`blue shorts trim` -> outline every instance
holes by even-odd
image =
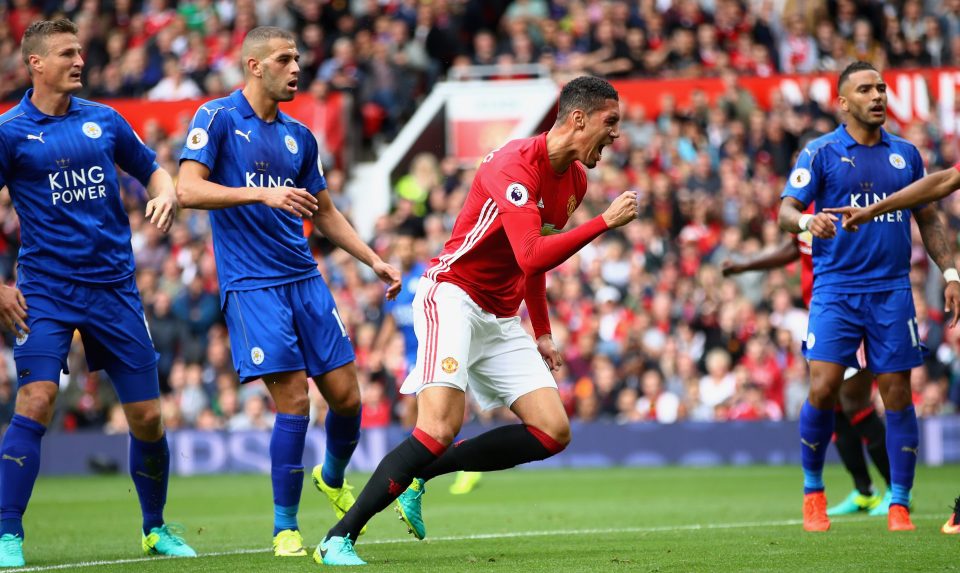
[[[230,337],[233,361],[243,383],[271,374],[304,370],[309,377],[321,375],[356,360],[353,346],[337,312],[334,300],[322,278],[318,276],[282,285],[253,290],[233,291],[226,294],[225,316]]]
[[[845,295],[815,293],[810,308],[809,330],[806,343],[805,356],[808,360],[816,360],[839,364],[852,368],[860,368],[856,358],[857,350],[862,340],[866,351],[867,368],[875,374],[906,371],[923,364],[923,357],[911,291],[907,289],[890,291]]]

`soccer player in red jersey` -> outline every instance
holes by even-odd
[[[419,539],[425,534],[419,512],[424,480],[455,471],[494,471],[549,457],[563,450],[570,440],[569,422],[550,370],[560,367],[561,356],[550,334],[544,275],[608,229],[620,227],[637,218],[637,193],[628,190],[615,199],[603,214],[574,229],[559,233],[586,193],[586,169],[597,165],[604,147],[619,137],[619,96],[607,81],[593,77],[578,77],[567,84],[560,94],[557,120],[548,133],[513,141],[487,155],[477,170],[473,184],[442,253],[432,261],[419,286],[413,305],[418,347],[417,364],[404,383],[402,393],[417,393],[418,417],[414,433],[382,460],[353,507],[330,531],[313,557],[326,564],[361,565],[352,545],[364,523],[403,493],[406,498],[401,515]],[[502,426],[450,447],[463,422],[467,382],[482,407],[506,405],[520,418],[521,424]],[[517,314],[521,301],[526,301],[535,332],[536,342],[521,328]]]
[[[885,427],[872,404],[873,375],[865,367],[858,370],[849,368],[840,392],[840,404],[835,415],[835,444],[841,460],[853,479],[855,488],[842,502],[828,509],[828,515],[841,515],[866,511],[873,515],[886,515],[889,508],[889,494],[883,498],[874,492],[863,449],[865,445],[875,466],[885,480],[888,492],[890,487],[890,466],[885,444],[886,434]],[[804,305],[809,308],[813,287],[812,235],[808,232],[799,234],[786,240],[775,250],[761,253],[743,262],[724,261],[722,270],[724,277],[750,271],[766,270],[785,266],[799,259],[801,266],[801,288]],[[865,359],[862,349],[857,358],[864,364]],[[805,212],[814,213],[812,204]]]

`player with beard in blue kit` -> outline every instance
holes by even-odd
[[[308,376],[314,380],[330,407],[326,420],[326,453],[323,463],[312,471],[313,484],[328,497],[339,518],[354,504],[354,497],[344,479],[344,471],[359,440],[361,403],[352,344],[303,234],[303,217],[308,217],[329,240],[372,268],[388,286],[386,297],[393,300],[400,288],[400,273],[377,256],[361,239],[329,198],[314,136],[305,126],[278,110],[280,102],[293,100],[299,76],[298,53],[293,34],[275,27],[257,27],[246,35],[241,50],[246,86],[223,98],[203,104],[195,115],[182,155],[177,191],[182,206],[210,210],[214,250],[234,363],[243,382],[263,378],[278,410],[270,444],[274,506],[274,555],[280,557],[306,556],[297,518],[304,477],[302,458],[309,419]]]
[[[846,368],[858,367],[856,352],[863,340],[870,370],[876,374],[887,417],[887,448],[891,470],[891,501],[888,517],[889,531],[915,530],[908,512],[919,444],[918,425],[911,399],[910,370],[923,362],[909,277],[911,248],[910,211],[891,212],[855,233],[837,227],[838,217],[822,209],[873,204],[925,175],[920,153],[912,144],[885,131],[887,92],[881,74],[868,62],[854,62],[841,73],[838,81],[839,105],[849,121],[830,133],[811,142],[801,151],[783,192],[779,215],[780,228],[792,233],[810,231],[813,235],[814,282],[805,355],[810,364],[810,392],[800,414],[800,436],[804,481],[803,528],[808,531],[827,531],[829,527],[822,474],[826,452],[834,427],[834,408]],[[954,266],[943,225],[933,204],[913,209],[926,249],[942,271]],[[945,297],[952,309],[960,298],[960,282],[948,282]],[[816,206],[817,214],[801,213],[812,201]]]
[[[143,144],[126,121],[114,109],[72,96],[81,88],[82,59],[77,26],[67,19],[33,22],[24,33],[21,50],[33,84],[19,104],[0,117],[0,187],[7,186],[22,227],[16,287],[0,286],[0,323],[18,334],[14,350],[19,385],[14,416],[0,447],[0,567],[23,567],[23,517],[40,468],[41,439],[51,421],[59,385],[75,329],[80,331],[90,371],[105,369],[122,404],[130,428],[129,467],[142,510],[142,549],[147,555],[196,556],[195,552],[163,520],[169,473],[169,450],[161,419],[156,351],[151,341],[135,279],[130,225],[120,192],[115,163],[145,185],[151,197],[145,215],[165,233],[171,227],[178,206],[171,178],[155,161],[156,154]]]

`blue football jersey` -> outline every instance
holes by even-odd
[[[416,360],[417,342],[413,319],[413,301],[415,297],[419,281],[426,270],[426,266],[421,263],[417,263],[401,277],[401,291],[394,300],[385,302],[384,311],[393,317],[397,328],[403,335],[405,343],[405,352],[411,367]]]
[[[21,244],[19,264],[34,271],[82,283],[113,284],[130,277],[134,271],[129,220],[120,195],[116,164],[146,185],[157,166],[155,153],[145,146],[126,121],[111,107],[73,97],[65,116],[48,116],[37,109],[30,100],[32,88],[18,104],[0,117],[0,187],[7,186],[21,224]]]
[[[228,187],[298,187],[314,194],[324,191],[326,186],[316,140],[307,127],[281,112],[275,121],[267,123],[258,117],[241,91],[237,90],[229,96],[209,102],[200,107],[193,120],[179,161],[192,160],[204,164],[210,171],[209,181]],[[275,286],[320,275],[304,234],[302,218],[258,203],[210,211],[214,247],[222,298],[231,290],[249,290]]]
[[[801,151],[781,197],[793,197],[805,205],[815,202],[817,213],[824,208],[848,206],[865,207],[896,192],[924,175],[924,168],[919,151],[910,142],[881,130],[881,142],[873,146],[859,145],[847,132],[844,124],[834,131],[812,141]],[[838,225],[837,235],[831,239],[813,238],[814,292],[843,294],[886,291],[910,287],[909,280],[911,245],[910,210],[901,210],[878,217],[855,232],[847,232]]]

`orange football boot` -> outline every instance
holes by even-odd
[[[888,529],[891,531],[912,531],[916,529],[915,525],[912,522],[907,507],[897,504],[891,504],[888,516]]]
[[[827,502],[825,494],[823,491],[806,494],[804,495],[803,506],[803,526],[805,531],[813,531],[817,532],[830,530],[830,521],[826,513],[827,507]]]
[[[950,517],[942,527],[941,530],[943,534],[960,534],[960,497],[955,498],[954,510]]]

